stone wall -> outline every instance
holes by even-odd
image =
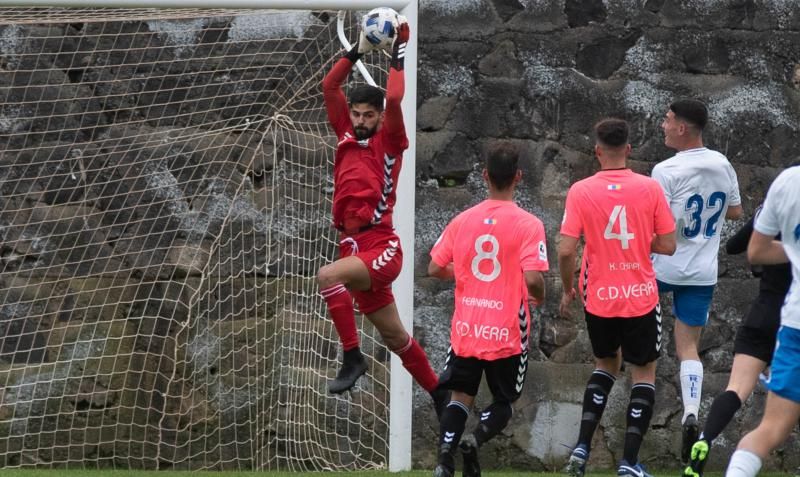
[[[516,198],[546,223],[551,271],[548,275],[548,301],[536,315],[535,340],[526,387],[508,430],[483,450],[485,468],[560,469],[576,439],[583,388],[592,368],[591,350],[582,320],[559,319],[556,239],[568,185],[595,172],[591,124],[605,116],[619,116],[631,122],[633,153],[630,163],[635,172],[649,173],[655,163],[673,155],[664,145],[659,125],[671,99],[686,96],[700,97],[710,105],[711,123],[705,135],[707,145],[726,154],[737,170],[746,216],[753,212],[776,173],[800,158],[800,3],[776,0],[421,0],[417,145],[416,332],[434,361],[440,365],[446,352],[453,295],[452,287],[425,277],[429,249],[449,218],[485,197],[480,161],[487,146],[497,139],[511,140],[523,150],[523,181]],[[701,341],[701,355],[706,367],[701,414],[706,415],[714,396],[726,386],[735,329],[757,291],[744,257],[723,254],[710,322]],[[656,468],[677,468],[682,408],[672,336],[672,315],[666,314],[665,350],[659,363],[655,414],[641,453],[642,462]],[[613,468],[621,457],[625,408],[630,382],[619,380],[595,439],[590,468]],[[766,392],[760,387],[716,442],[707,469],[722,470],[741,435],[758,423]],[[437,431],[421,398],[415,415],[414,462],[417,467],[431,468],[436,462],[432,447]],[[793,470],[800,462],[800,444],[795,433],[767,464],[772,469]],[[727,223],[722,232],[724,240],[743,222]],[[480,399],[485,405],[488,393],[482,389]]]

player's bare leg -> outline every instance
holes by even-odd
[[[732,456],[725,477],[753,477],[757,474],[762,462],[774,448],[784,442],[796,425],[800,416],[800,403],[781,397],[769,391],[764,415],[761,422],[757,428],[745,436],[740,442],[736,451]]]
[[[691,448],[697,440],[699,427],[697,419],[699,412],[703,378],[703,367],[699,357],[698,350],[702,326],[691,326],[678,319],[675,322],[674,335],[675,339],[676,353],[680,362],[680,379],[684,411],[682,419],[682,436],[681,459],[684,464],[690,461]]]
[[[728,385],[726,390],[735,392],[741,401],[746,400],[754,390],[760,374],[766,367],[767,363],[755,357],[742,353],[735,355]]]
[[[343,363],[335,379],[328,383],[329,392],[337,394],[344,392],[352,388],[359,377],[367,371],[367,363],[360,350],[352,297],[347,289],[365,290],[370,288],[371,281],[367,268],[362,260],[354,256],[350,256],[338,260],[321,268],[318,273],[319,290],[326,302],[330,315],[341,341],[343,348]]]
[[[759,375],[765,368],[767,363],[755,357],[741,353],[737,353],[734,358],[728,385],[725,391],[716,397],[707,416],[704,430],[691,448],[689,465],[684,469],[683,476],[688,477],[702,477],[705,463],[706,463],[712,442],[718,436],[731,420],[740,407],[742,402],[750,396],[758,380]]]
[[[703,327],[699,326],[690,326],[680,320],[676,320],[675,323],[674,333],[676,353],[680,361],[689,360],[699,360],[698,348]]]

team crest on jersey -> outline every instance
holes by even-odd
[[[484,219],[484,224],[489,225],[495,225],[497,224],[497,220],[493,218],[488,218]]]

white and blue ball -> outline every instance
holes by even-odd
[[[366,38],[375,48],[386,50],[392,47],[396,31],[397,18],[398,14],[395,10],[385,7],[378,7],[368,12],[362,19],[362,28]]]

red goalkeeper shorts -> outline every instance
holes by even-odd
[[[352,295],[360,311],[365,314],[374,312],[394,302],[394,298],[391,287],[392,283],[401,272],[403,255],[398,236],[393,231],[373,230],[368,230],[352,235],[341,235],[340,240],[340,257],[356,256],[366,265],[371,281],[371,289],[363,291],[351,290]]]

